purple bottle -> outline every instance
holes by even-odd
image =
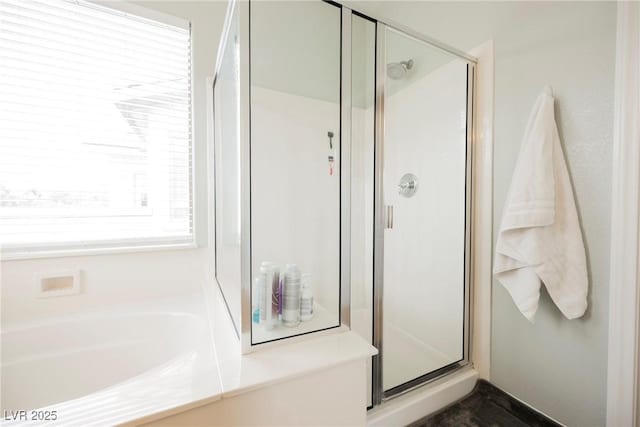
[[[278,312],[279,318],[280,320],[282,316],[283,300],[282,293],[283,295],[283,286],[284,280],[283,275],[281,275],[279,280],[278,297],[277,295],[278,301]]]

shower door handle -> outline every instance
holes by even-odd
[[[393,229],[393,205],[386,205],[385,208],[385,229]]]

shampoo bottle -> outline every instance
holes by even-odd
[[[300,322],[300,283],[301,279],[300,275],[300,271],[295,264],[287,264],[285,272],[285,277],[283,291],[283,299],[282,320],[284,325],[290,327],[298,326]]]
[[[262,262],[260,266],[258,274],[255,280],[255,285],[257,289],[257,294],[260,316],[260,323],[264,325],[267,321],[267,312],[270,312],[270,300],[271,302],[270,293],[270,282],[268,282],[270,272],[273,264],[269,262]]]
[[[313,308],[313,295],[310,284],[311,274],[307,273],[301,275],[301,286],[300,309],[300,321],[307,321],[312,318],[314,313]]]

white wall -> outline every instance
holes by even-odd
[[[538,22],[545,25],[537,31],[529,24],[505,46],[496,42],[496,118],[494,158],[494,232],[498,227],[509,183],[526,119],[535,98],[545,82],[552,84],[556,98],[556,118],[574,190],[586,248],[589,276],[589,307],[584,317],[573,321],[566,321],[544,291],[535,325],[529,324],[515,308],[505,289],[494,281],[491,376],[497,384],[569,426],[605,425],[607,348],[611,165],[615,39],[615,3],[611,3],[549,5],[538,12]],[[519,54],[510,54],[519,48],[524,51]]]
[[[466,64],[458,59],[411,83],[386,99],[385,104],[384,180],[385,204],[394,206],[394,220],[393,229],[385,231],[384,290],[384,320],[412,336],[447,358],[450,363],[462,358],[464,307],[465,214]],[[414,196],[407,198],[398,194],[397,187],[401,177],[409,171],[418,177],[418,189]],[[384,352],[395,350],[387,347]],[[417,50],[425,48],[416,45]]]
[[[495,44],[494,232],[497,227],[527,118],[535,98],[545,84],[552,84],[556,98],[556,116],[575,192],[587,250],[590,277],[589,310],[583,318],[571,321],[565,320],[544,292],[535,325],[528,323],[516,309],[504,289],[496,282],[493,287],[491,380],[505,390],[567,425],[605,425],[606,390],[608,269],[613,83],[615,44],[615,2],[392,2],[350,2],[355,8],[394,20],[459,48],[468,50],[492,38]]]
[[[172,251],[166,250],[155,252],[123,253],[124,254],[8,261],[2,262],[1,268],[2,286],[2,326],[6,327],[18,323],[39,320],[52,316],[65,316],[74,314],[94,312],[125,304],[133,304],[155,298],[164,298],[197,291],[202,284],[206,274],[204,250],[186,250]],[[66,269],[82,271],[81,278],[82,293],[78,295],[52,298],[36,298],[36,292],[39,286],[34,277],[40,273],[54,273]]]
[[[66,315],[79,312],[100,310],[113,306],[158,297],[167,297],[197,290],[212,275],[213,258],[207,246],[207,240],[206,131],[206,78],[213,75],[215,60],[226,9],[226,2],[171,1],[136,1],[144,7],[190,20],[192,25],[193,97],[193,139],[195,155],[195,214],[197,239],[200,249],[149,252],[10,261],[4,261],[0,264],[2,299],[2,326],[12,323],[32,320],[52,315]],[[42,299],[36,299],[34,295],[34,274],[40,272],[53,272],[68,269],[82,269],[83,294],[76,296]]]
[[[339,302],[340,233],[340,184],[339,163],[340,109],[338,104],[330,102],[252,86],[252,193],[252,253],[253,271],[257,272],[262,261],[270,261],[279,265],[282,270],[288,262],[297,264],[303,273],[311,273],[312,286],[316,302],[336,315],[334,325],[338,322]],[[335,172],[330,177],[328,164],[329,146],[328,131],[334,132],[335,162]]]

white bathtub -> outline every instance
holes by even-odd
[[[143,305],[112,312],[71,317],[63,319],[49,319],[41,323],[12,327],[1,332],[2,345],[1,398],[3,423],[18,424],[42,421],[43,417],[64,425],[104,425],[128,422],[187,403],[219,394],[220,387],[204,304],[195,297],[181,299],[178,305],[175,300]]]
[[[1,426],[48,425],[83,426],[139,425],[149,423],[154,426],[187,425],[238,426],[269,424],[287,426],[316,425],[364,425],[366,421],[366,367],[376,350],[354,332],[340,332],[323,334],[267,347],[249,355],[242,356],[223,302],[216,286],[212,302],[201,294],[123,307],[119,310],[57,319],[49,318],[40,323],[2,326],[2,384],[0,400],[2,404]],[[401,425],[426,415],[424,408],[433,411],[465,394],[465,390],[441,386],[438,393],[408,403],[397,400],[401,407],[379,411],[369,422],[376,425]],[[341,390],[339,399],[325,399],[336,391]],[[386,422],[389,418],[386,412],[402,422]],[[475,377],[464,383],[473,387]],[[47,422],[37,418],[49,416]]]

